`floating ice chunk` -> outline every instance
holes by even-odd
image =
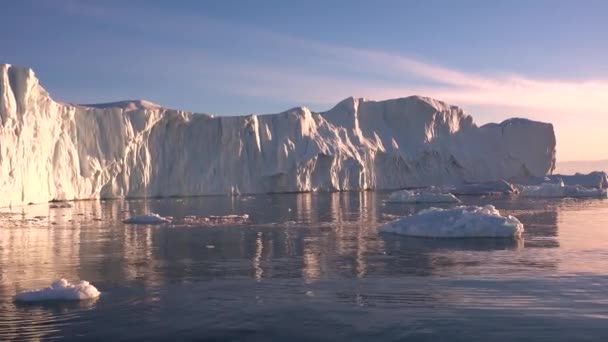
[[[92,285],[87,281],[82,281],[71,283],[65,279],[60,279],[53,282],[50,287],[19,293],[15,297],[15,301],[26,302],[53,301],[64,300],[80,300],[93,299],[100,296],[100,292]]]
[[[512,179],[515,183],[523,185],[534,185],[539,186],[543,183],[558,183],[563,182],[565,186],[571,186],[578,185],[587,188],[591,188],[608,189],[608,173],[600,171],[595,171],[588,174],[582,174],[578,173],[573,175],[564,175],[560,174],[550,175],[543,177],[525,177]]]
[[[471,206],[461,206],[450,209],[429,208],[414,215],[404,217],[386,224],[380,227],[381,232],[420,237],[453,238],[494,237],[520,237],[524,230],[523,224],[514,216],[502,216],[494,206],[487,205],[483,207]]]
[[[578,185],[564,185],[563,181],[560,181],[556,183],[543,183],[539,185],[527,186],[521,186],[521,195],[525,197],[563,198],[569,197],[572,198],[607,198],[607,193],[606,189],[594,188],[589,188]]]
[[[72,206],[70,203],[66,202],[52,202],[49,204],[49,208],[55,209],[60,208],[72,208]]]
[[[588,174],[582,174],[578,173],[574,175],[556,175],[548,176],[552,179],[561,179],[566,186],[571,185],[579,185],[587,188],[591,188],[608,189],[608,173],[600,171],[596,171]]]
[[[510,194],[517,193],[517,189],[513,187],[513,185],[503,180],[498,181],[475,183],[466,183],[459,186],[454,189],[452,193],[456,195],[491,195]]]
[[[457,203],[461,201],[450,193],[443,193],[435,191],[418,191],[402,190],[390,194],[387,202],[394,203]]]
[[[184,227],[207,226],[224,225],[239,224],[243,224],[249,222],[249,215],[247,214],[237,215],[239,214],[233,214],[229,215],[209,216],[193,216],[195,215],[186,216],[181,220],[176,220],[174,227]]]
[[[151,213],[147,215],[136,216],[123,220],[123,223],[130,224],[157,224],[170,223],[171,221],[170,219],[166,218],[154,213]]]
[[[241,223],[245,222],[249,219],[249,215],[245,214],[241,215],[234,214],[232,215],[214,216],[210,216],[205,218],[205,221],[209,223],[225,224],[234,223]]]

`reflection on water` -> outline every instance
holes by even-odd
[[[498,310],[498,318],[510,307],[527,310],[538,316],[557,315],[554,324],[566,327],[559,319],[593,315],[598,320],[608,303],[595,286],[603,286],[608,268],[608,201],[511,199],[501,197],[465,198],[465,204],[495,204],[499,209],[519,217],[527,228],[522,240],[494,239],[458,239],[452,240],[413,238],[377,233],[378,225],[401,215],[414,213],[429,206],[385,204],[386,193],[353,193],[268,195],[258,196],[75,202],[72,208],[49,209],[48,205],[37,205],[0,212],[0,339],[85,336],[94,339],[111,339],[123,334],[136,338],[171,336],[240,339],[256,332],[266,337],[281,337],[280,319],[298,315],[307,318],[313,326],[353,327],[375,323],[387,330],[381,333],[372,326],[359,335],[393,339],[412,328],[427,337],[459,326],[437,326],[431,321],[466,309],[470,327],[485,327],[476,317],[490,325],[493,315],[470,310]],[[53,278],[88,279],[103,292],[99,301],[25,306],[11,301],[16,292],[50,285]],[[151,212],[172,217],[250,214],[251,224],[177,228],[166,226],[126,226],[120,221],[129,215]],[[406,308],[425,321],[406,319],[398,312]],[[146,332],[128,329],[133,324],[147,326]],[[347,337],[333,330],[325,335],[339,339]],[[573,275],[585,273],[585,284],[579,283]],[[569,281],[553,282],[555,276],[568,277]],[[351,304],[364,310],[352,313]]]

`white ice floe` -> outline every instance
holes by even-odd
[[[99,297],[100,293],[95,286],[91,285],[88,281],[82,281],[71,283],[65,279],[60,279],[53,282],[50,287],[19,293],[15,297],[15,301],[26,302],[53,301],[66,300],[80,300],[93,299]]]
[[[130,224],[159,224],[170,223],[171,221],[170,219],[166,218],[154,213],[151,213],[146,215],[136,216],[123,220],[123,223]]]
[[[457,203],[461,201],[450,193],[442,193],[437,191],[419,190],[402,190],[390,194],[387,202],[392,203]]]
[[[451,192],[457,195],[473,195],[477,196],[486,195],[491,195],[512,194],[517,193],[517,189],[511,184],[503,180],[494,181],[475,183],[465,183],[458,186],[454,188]]]
[[[527,197],[548,198],[607,198],[607,190],[605,189],[583,187],[579,185],[564,185],[563,180],[555,183],[543,183],[539,185],[524,186],[520,186],[521,196]]]
[[[250,219],[248,214],[237,215],[239,214],[232,214],[230,215],[206,216],[188,216],[184,217],[183,221],[186,225],[190,226],[197,225],[216,225],[235,224],[239,224],[247,222]]]
[[[483,207],[471,206],[461,206],[450,209],[429,208],[414,215],[404,217],[386,224],[380,227],[380,232],[393,233],[410,236],[421,237],[446,238],[501,237],[520,237],[524,230],[524,226],[515,216],[503,216],[493,205],[487,205]]]

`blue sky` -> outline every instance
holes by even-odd
[[[325,110],[349,95],[382,99],[418,94],[435,97],[463,107],[480,123],[518,116],[553,122],[558,136],[558,157],[563,160],[608,158],[608,147],[604,144],[608,122],[608,1],[330,1],[59,1],[4,1],[0,17],[0,62],[32,67],[54,98],[61,101],[87,103],[142,98],[174,108],[225,115],[278,112],[294,106],[304,105],[316,110]]]

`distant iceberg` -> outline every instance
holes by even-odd
[[[471,206],[461,206],[450,209],[431,208],[414,215],[404,217],[388,223],[380,227],[380,232],[397,234],[418,237],[443,238],[466,238],[499,237],[520,237],[524,230],[524,226],[515,216],[503,216],[493,205],[487,205],[483,207]]]
[[[392,203],[457,203],[461,201],[450,193],[442,193],[438,191],[434,190],[402,190],[395,192],[391,193],[387,201],[387,202]]]
[[[42,301],[81,300],[93,299],[100,296],[100,292],[92,285],[87,281],[82,281],[71,283],[65,279],[60,279],[53,282],[50,287],[20,293],[15,296],[15,300],[19,302],[38,302]]]
[[[515,183],[522,185],[534,185],[538,186],[544,183],[557,183],[562,182],[566,186],[571,186],[578,185],[586,188],[607,189],[608,187],[608,173],[601,171],[596,171],[586,174],[577,173],[573,175],[555,174],[542,177],[518,177],[512,180]]]
[[[544,183],[537,185],[521,186],[521,196],[527,197],[548,198],[607,198],[607,193],[606,189],[584,187],[580,185],[565,185],[563,181],[560,181],[556,183]]]
[[[171,220],[169,218],[163,217],[159,215],[154,213],[149,213],[151,214],[136,216],[123,220],[123,223],[128,224],[143,224],[141,225],[150,224],[158,224],[171,223]]]

